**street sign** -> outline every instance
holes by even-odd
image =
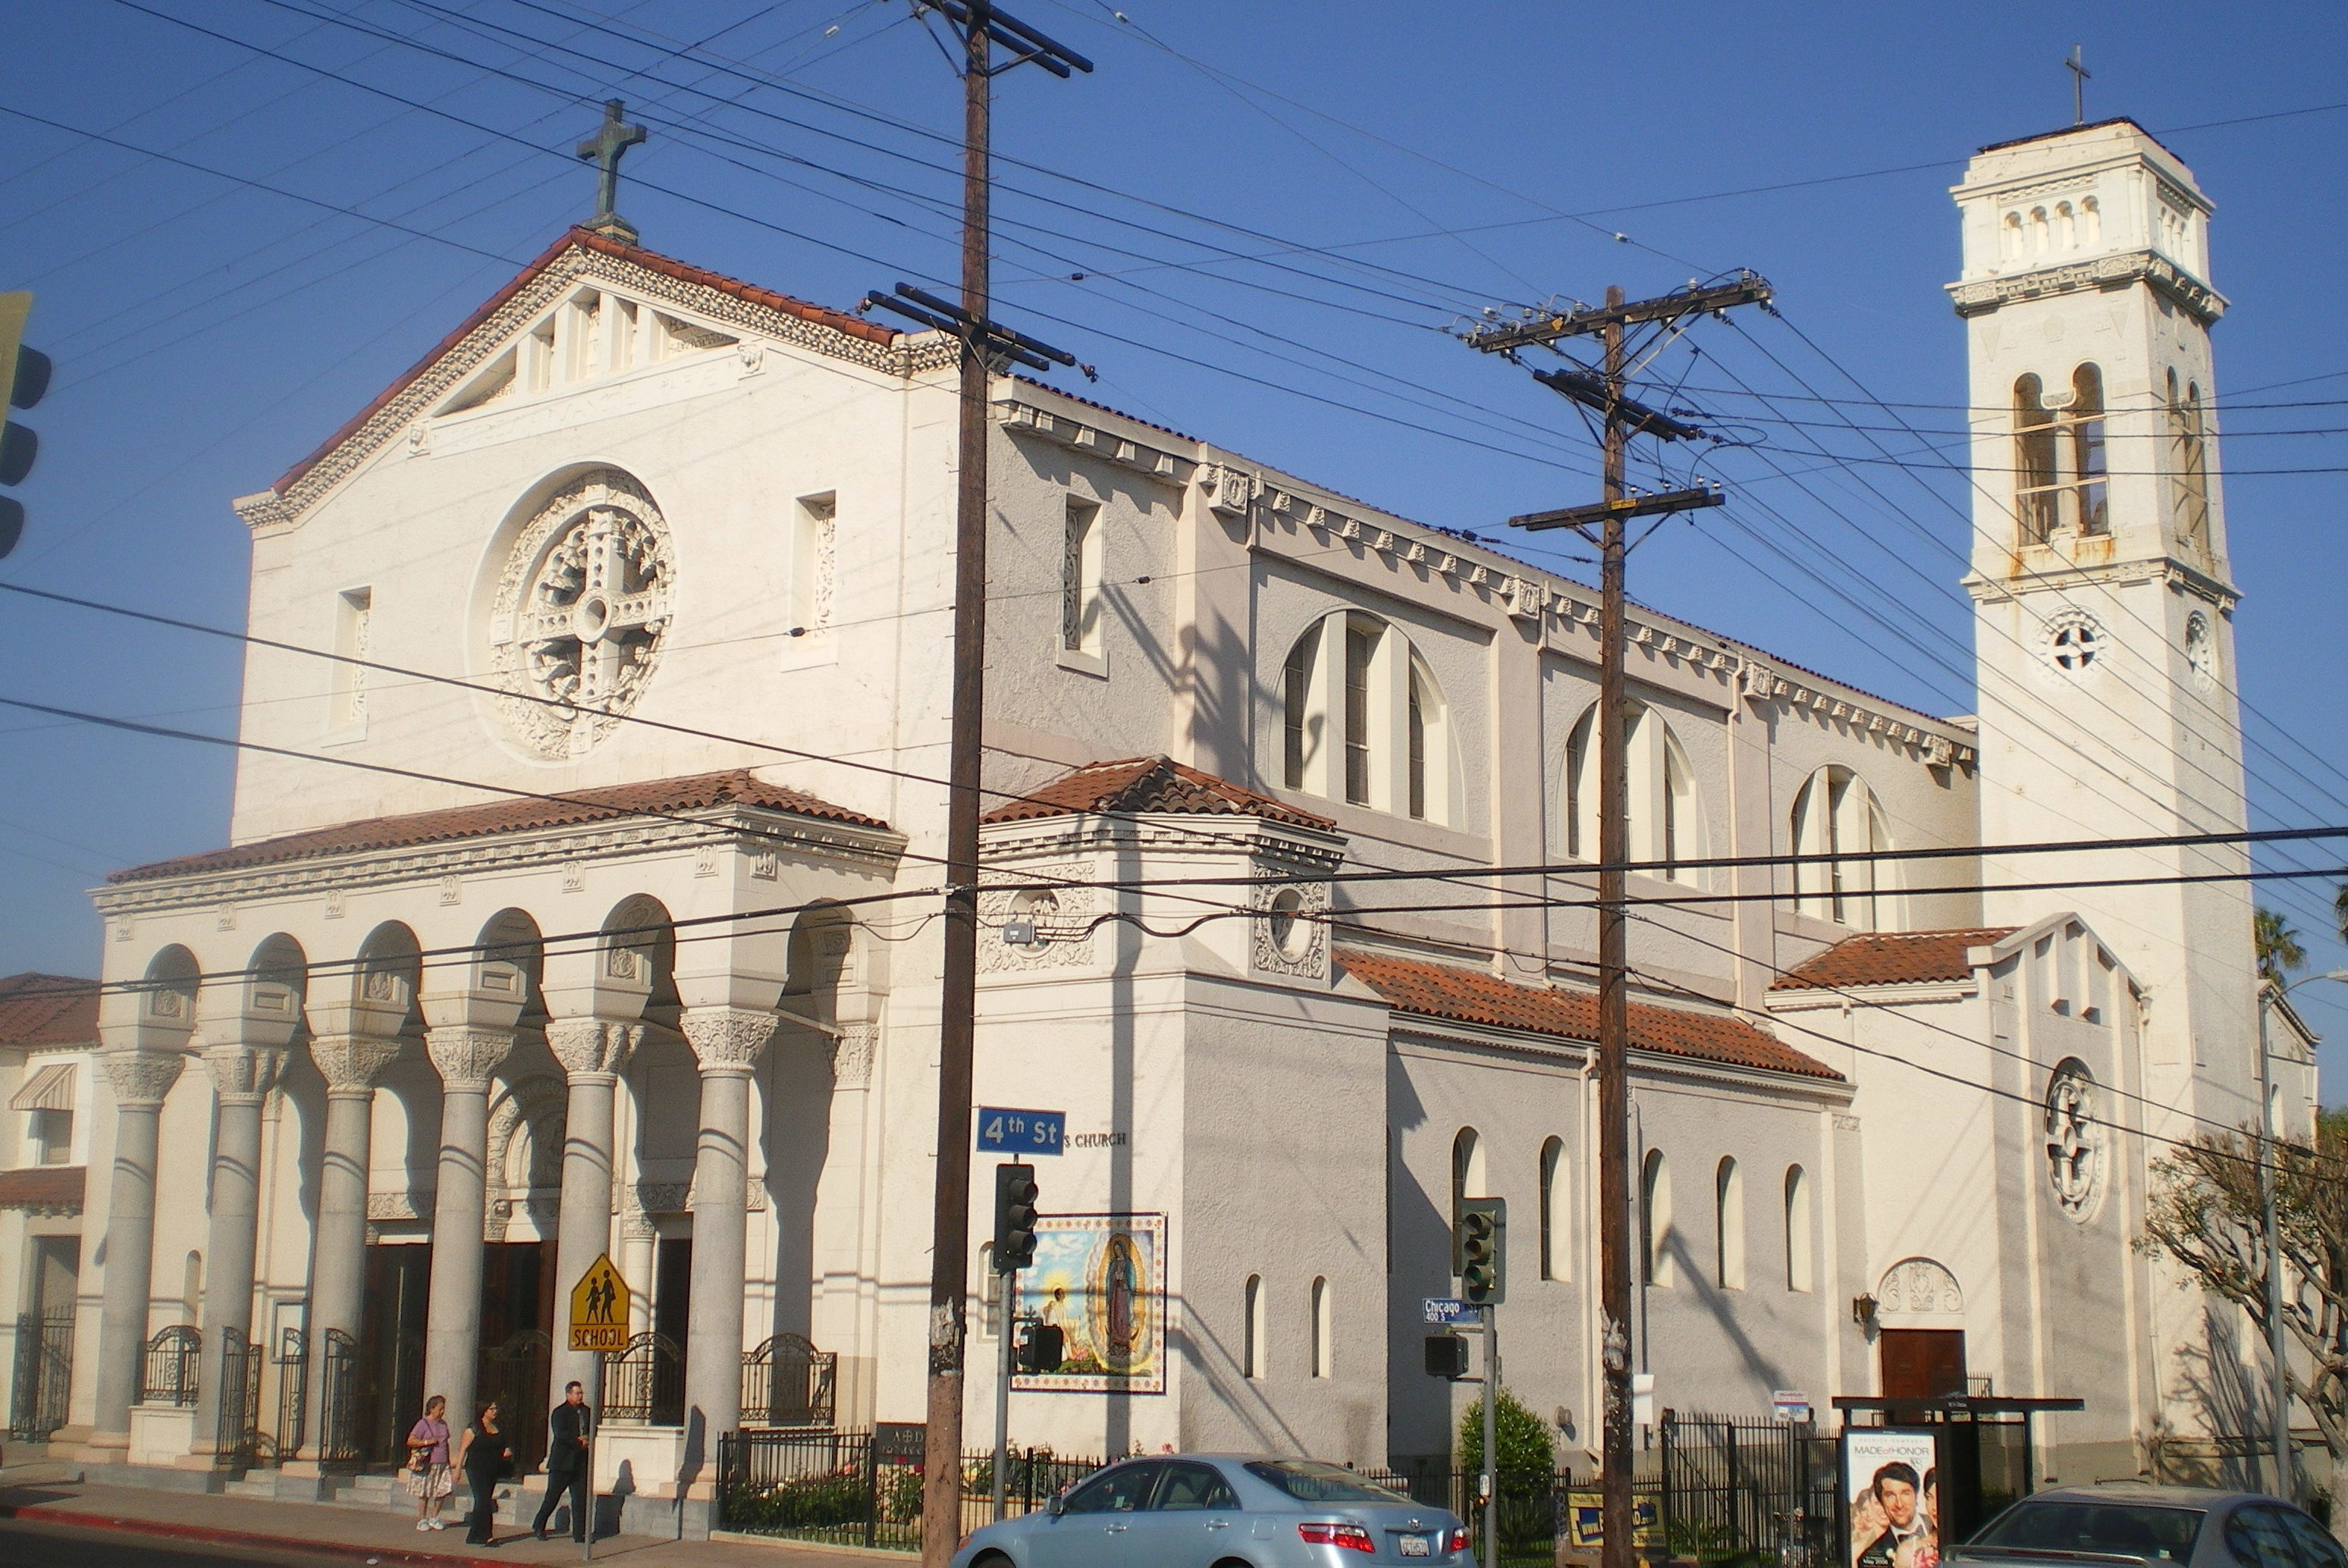
[[[1478,1306],[1457,1298],[1423,1297],[1424,1321],[1428,1324],[1453,1326],[1480,1326],[1482,1319],[1481,1308]]]
[[[1807,1422],[1813,1419],[1812,1405],[1807,1391],[1778,1389],[1772,1392],[1772,1412],[1781,1420]]]
[[[616,1354],[626,1349],[631,1335],[632,1296],[628,1286],[607,1255],[600,1255],[584,1272],[570,1294],[570,1350]]]
[[[1063,1152],[1066,1115],[1065,1112],[981,1107],[976,1115],[978,1151],[1027,1155],[1059,1155]]]

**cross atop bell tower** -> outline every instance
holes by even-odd
[[[616,199],[621,159],[629,148],[643,143],[648,137],[644,126],[624,122],[623,100],[613,99],[604,104],[604,118],[595,136],[577,145],[577,155],[582,160],[595,161],[599,166],[598,210],[587,226],[591,231],[631,245],[638,242],[638,231],[616,212]]]

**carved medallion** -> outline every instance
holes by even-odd
[[[2095,1081],[2082,1063],[2069,1060],[2057,1068],[2049,1081],[2044,1111],[2044,1142],[2051,1190],[2060,1209],[2073,1221],[2083,1225],[2093,1218],[2102,1196],[2106,1140]]]

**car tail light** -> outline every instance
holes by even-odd
[[[1464,1526],[1449,1532],[1445,1542],[1445,1550],[1455,1553],[1468,1550],[1469,1545],[1469,1532]]]
[[[1336,1522],[1305,1522],[1299,1525],[1300,1537],[1307,1543],[1329,1544],[1373,1554],[1376,1548],[1367,1529],[1358,1524]]]

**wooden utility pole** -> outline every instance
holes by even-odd
[[[1092,63],[996,11],[988,0],[932,0],[963,38],[965,138],[963,220],[958,309],[901,283],[893,296],[870,295],[867,301],[961,337],[955,541],[956,557],[936,1156],[924,1445],[922,1550],[923,1568],[948,1568],[961,1536],[961,1456],[964,1393],[969,1214],[986,609],[991,378],[997,361],[1073,363],[1073,357],[994,326],[990,318],[991,82],[997,71],[1036,62],[1063,78]],[[1011,56],[1001,67],[993,65],[992,45],[1004,43]]]
[[[1599,548],[1601,563],[1597,918],[1600,1265],[1602,1381],[1601,1477],[1602,1568],[1632,1568],[1632,1255],[1628,1080],[1627,863],[1630,858],[1626,739],[1628,707],[1625,688],[1627,525],[1632,518],[1720,505],[1724,497],[1709,488],[1648,496],[1630,495],[1625,475],[1629,438],[1635,433],[1684,441],[1704,432],[1624,395],[1631,367],[1625,329],[1654,323],[1665,330],[1687,315],[1768,300],[1766,282],[1746,272],[1728,282],[1629,304],[1621,287],[1609,287],[1604,307],[1554,313],[1470,332],[1466,341],[1483,352],[1505,354],[1595,333],[1603,358],[1595,375],[1583,367],[1536,373],[1536,379],[1602,416],[1602,498],[1599,505],[1511,518],[1509,525],[1537,530],[1570,527]]]

